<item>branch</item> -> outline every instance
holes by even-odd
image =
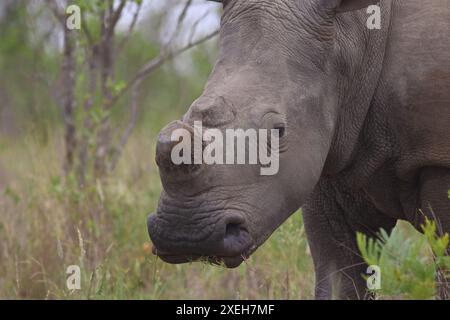
[[[89,45],[93,45],[94,43],[94,39],[88,27],[84,10],[81,13],[81,17],[82,27],[83,25],[82,29],[87,39]]]
[[[219,34],[219,30],[215,30],[215,31],[193,42],[188,43],[187,45],[174,51],[167,51],[162,53],[158,56],[152,59],[142,67],[136,75],[128,82],[126,86],[115,95],[109,103],[113,104],[126,92],[137,82],[143,80],[151,73],[166,62],[176,57],[190,49],[206,41],[211,39]]]
[[[137,75],[132,81],[132,83],[137,81],[139,79],[144,78],[153,71],[161,65],[167,61],[172,59],[177,56],[194,47],[218,35],[219,30],[217,30],[193,42],[188,43],[187,45],[181,48],[174,51],[170,51],[165,54],[161,55],[156,58],[152,60],[143,67]]]
[[[63,27],[65,28],[65,16],[64,12],[58,5],[56,1],[52,0],[46,0],[46,2],[48,6],[52,12],[54,16]]]
[[[164,52],[167,48],[173,41],[179,33],[179,32],[184,21],[186,16],[189,9],[192,4],[192,0],[187,0],[179,16],[178,17],[177,22],[174,33],[172,35],[169,40],[163,48],[163,50]]]
[[[62,67],[63,87],[63,94],[62,109],[65,128],[65,144],[66,150],[64,168],[65,173],[68,174],[73,167],[74,159],[74,155],[76,148],[76,136],[75,113],[76,104],[75,97],[75,89],[76,81],[75,77],[76,67],[75,49],[74,33],[65,28],[64,29],[64,38],[63,61]]]
[[[202,21],[208,16],[210,12],[208,11],[206,11],[202,16],[193,23],[189,37],[189,42],[192,42],[192,40],[194,37],[197,30],[197,28],[201,21]]]
[[[85,182],[88,159],[88,151],[89,137],[94,127],[93,121],[90,112],[93,106],[97,88],[97,63],[98,49],[96,45],[94,45],[90,48],[86,49],[87,61],[88,83],[87,89],[88,95],[84,102],[83,108],[85,113],[83,121],[82,139],[80,139],[80,143],[78,155],[78,162],[79,160],[77,171],[79,185],[83,186]]]
[[[138,98],[141,81],[138,81],[133,85],[131,95],[130,118],[127,126],[119,142],[118,146],[114,149],[111,160],[110,167],[109,167],[112,172],[114,170],[121,155],[137,122],[138,106]]]
[[[117,52],[116,56],[119,56],[125,46],[126,43],[130,37],[133,31],[138,19],[142,6],[142,1],[138,3],[138,6],[135,12],[134,13],[132,20],[128,28],[127,32],[124,37],[120,43],[117,48]]]
[[[116,25],[122,14],[122,12],[126,4],[127,0],[121,0],[121,1],[117,9],[113,11],[111,16],[109,16],[108,31],[109,35],[112,35]]]

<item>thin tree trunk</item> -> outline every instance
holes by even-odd
[[[98,45],[93,44],[87,51],[88,59],[87,71],[88,73],[88,96],[84,103],[84,111],[83,130],[79,144],[79,152],[78,159],[79,157],[78,170],[78,182],[81,188],[85,183],[86,175],[89,165],[89,158],[88,154],[89,148],[89,142],[93,134],[94,125],[90,114],[93,106],[97,90],[98,55]]]
[[[63,85],[63,90],[62,109],[65,128],[65,152],[64,171],[66,175],[70,173],[74,164],[74,156],[76,149],[76,137],[75,114],[75,109],[76,107],[74,95],[75,87],[75,70],[76,66],[75,53],[75,45],[74,32],[64,27],[64,53],[62,69]]]
[[[96,147],[94,168],[96,177],[103,177],[108,171],[108,157],[110,152],[111,144],[110,112],[112,105],[112,96],[111,86],[113,83],[113,74],[114,66],[113,62],[114,34],[114,26],[111,21],[114,13],[113,8],[110,6],[102,20],[102,34],[100,48],[101,80],[101,86],[103,101],[102,106],[103,116],[97,138],[97,143]]]

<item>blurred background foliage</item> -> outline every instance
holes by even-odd
[[[65,298],[97,299],[216,298],[313,298],[313,272],[300,214],[294,215],[257,254],[239,268],[232,270],[197,263],[177,266],[165,264],[151,254],[151,245],[146,228],[147,214],[156,208],[161,187],[154,157],[156,135],[165,124],[182,116],[194,99],[200,95],[217,53],[217,38],[208,41],[167,62],[148,76],[141,85],[137,122],[115,171],[101,179],[93,179],[81,189],[73,174],[66,175],[63,169],[65,149],[63,111],[59,102],[62,94],[63,34],[46,0],[5,0],[0,3],[0,292],[0,298],[60,299]],[[179,49],[190,35],[190,28],[202,17],[202,22],[197,26],[201,37],[219,26],[220,5],[200,0],[194,0],[186,18],[186,26],[177,31],[172,29],[185,3],[178,1],[143,0],[139,21],[115,63],[116,86],[133,77],[142,65],[159,55],[162,47],[174,31],[180,33],[172,45]],[[121,132],[127,124],[129,116],[130,94],[126,93],[110,110],[113,133]],[[66,286],[68,265],[80,265],[82,278],[80,290],[69,291]],[[124,37],[137,4],[131,2],[124,10],[124,16],[119,23],[116,36],[119,41]],[[82,84],[86,82],[85,74],[80,72],[76,74],[76,97],[78,106],[82,105],[85,90]],[[78,65],[83,64],[83,53],[76,56]],[[76,34],[77,40],[82,41],[82,34]],[[86,24],[95,24],[94,18]]]
[[[39,0],[4,0],[0,5],[0,65],[1,69],[0,88],[1,106],[0,104],[1,122],[0,131],[2,135],[13,136],[31,134],[44,138],[49,136],[62,126],[61,113],[55,100],[58,96],[61,61],[61,32],[44,2]],[[204,83],[210,71],[216,52],[215,40],[210,43],[201,45],[180,58],[178,64],[183,63],[189,64],[189,71],[179,69],[174,61],[169,62],[146,79],[140,96],[139,127],[145,126],[156,132],[168,121],[182,114],[193,100],[200,94]],[[162,15],[163,13],[150,8],[139,21],[138,29],[131,35],[130,39],[118,61],[116,71],[118,79],[130,79],[147,60],[157,56],[159,52],[161,27],[157,25],[161,17],[154,19],[153,15]],[[127,117],[129,99],[124,98],[116,104],[112,113],[115,123],[123,125],[122,120]],[[172,6],[176,6],[177,1],[172,1],[172,5],[166,5],[158,10],[168,10]],[[80,83],[84,79],[77,79]],[[46,143],[45,139],[40,142]]]
[[[201,44],[165,63],[145,78],[139,91],[137,121],[116,169],[107,176],[91,179],[82,187],[74,174],[64,172],[65,150],[65,127],[60,100],[63,93],[63,31],[49,6],[65,0],[1,0],[0,5],[0,298],[60,299],[65,298],[98,299],[156,299],[160,298],[225,299],[311,299],[314,295],[314,272],[300,213],[295,214],[245,263],[236,269],[228,270],[199,263],[173,266],[163,263],[151,254],[151,244],[147,234],[146,221],[148,213],[156,208],[161,186],[154,158],[156,134],[165,124],[182,116],[194,99],[200,95],[217,53],[217,37]],[[114,36],[119,42],[124,38],[137,6],[141,3],[142,9],[135,27],[121,53],[115,60],[113,89],[120,90],[144,64],[160,55],[168,39],[175,37],[168,49],[181,48],[189,39],[196,22],[199,33],[207,34],[219,25],[220,5],[200,0],[193,0],[182,28],[174,28],[186,2],[179,0],[128,0]],[[126,126],[130,113],[130,93],[126,92],[113,106],[109,113],[113,135],[120,135]],[[86,72],[76,72],[75,77],[75,105],[81,108],[86,98]],[[68,265],[80,265],[82,278],[80,290],[69,291],[66,286]],[[97,0],[77,0],[78,5],[100,6],[107,2],[117,8],[121,1]],[[436,288],[429,280],[435,270],[430,267],[424,281],[427,288],[426,298],[432,298]],[[408,225],[400,225],[405,235],[413,242],[420,238]],[[99,27],[94,15],[83,22],[94,34]],[[76,57],[77,66],[85,65],[85,52],[78,50]],[[82,32],[77,30],[76,39],[81,48],[86,48]],[[76,124],[82,122],[83,112],[76,113]],[[94,105],[102,105],[97,95]],[[389,292],[382,297],[389,298]]]

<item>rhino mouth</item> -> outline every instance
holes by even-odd
[[[250,257],[250,256],[256,249],[256,247],[252,246],[243,253],[239,255],[229,256],[207,256],[195,254],[176,254],[163,252],[158,250],[154,245],[151,252],[165,262],[172,264],[181,264],[193,262],[203,262],[211,264],[220,266],[224,266],[228,268],[235,268],[239,266]]]
[[[148,218],[147,225],[150,238],[153,244],[153,253],[166,262],[176,264],[201,261],[217,265],[224,265],[229,268],[235,268],[248,258],[256,248],[254,240],[249,229],[248,223],[241,212],[219,210],[213,214],[209,211],[201,216],[197,216],[197,220],[193,220],[194,213],[190,216],[170,213],[160,207],[157,214],[151,214]]]

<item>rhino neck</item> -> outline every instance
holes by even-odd
[[[392,5],[392,0],[381,1],[382,22],[380,30],[369,30],[366,26],[368,15],[364,10],[344,14],[336,16],[336,26],[335,61],[334,65],[337,76],[337,84],[339,95],[339,110],[337,123],[330,149],[323,172],[326,175],[334,175],[342,171],[352,163],[356,147],[376,90],[379,84],[384,62],[386,49],[390,32]]]

